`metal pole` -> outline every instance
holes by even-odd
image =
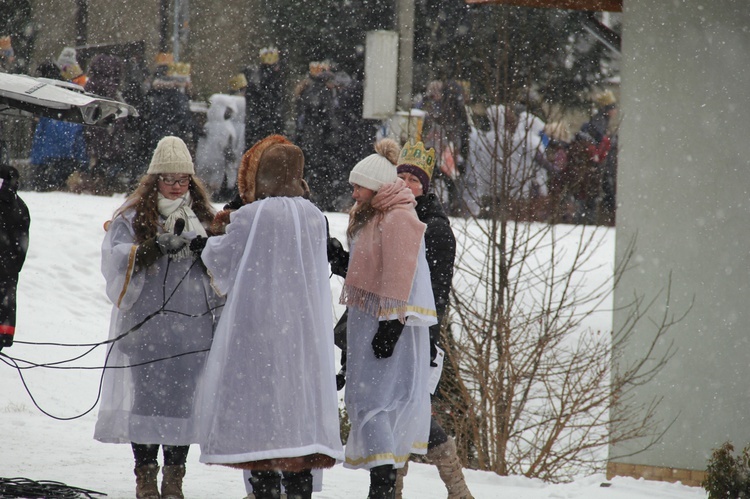
[[[174,6],[173,29],[173,51],[174,61],[179,63],[180,57],[180,10],[181,12],[180,0],[174,0]]]
[[[160,0],[159,9],[159,47],[159,51],[163,53],[167,52],[169,47],[168,40],[168,32],[169,16],[168,12],[169,0]]]
[[[408,111],[412,106],[413,55],[414,37],[414,0],[397,0],[396,9],[396,28],[399,34],[399,52],[398,93],[397,104],[400,109]]]
[[[76,31],[76,45],[79,47],[83,46],[87,44],[88,22],[88,0],[77,0]]]

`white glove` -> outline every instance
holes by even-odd
[[[156,240],[157,245],[162,253],[166,255],[172,255],[178,252],[189,243],[189,239],[182,235],[177,235],[169,233],[165,233],[158,236]]]

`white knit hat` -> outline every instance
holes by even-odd
[[[356,164],[350,173],[349,178],[349,183],[358,185],[377,192],[383,185],[393,182],[398,178],[396,165],[380,154],[371,154]]]
[[[189,151],[182,139],[172,136],[167,136],[160,140],[154,152],[147,174],[160,174],[164,173],[179,174],[186,174],[195,175],[194,165]]]
[[[74,47],[65,47],[62,51],[58,58],[56,62],[57,66],[61,69],[65,66],[70,66],[78,64],[77,57],[77,53]]]

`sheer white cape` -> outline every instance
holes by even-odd
[[[326,248],[326,222],[322,213],[308,199],[275,197],[253,202],[232,213],[226,235],[210,238],[202,256],[216,290],[228,298],[216,331],[197,405],[201,430],[201,462],[223,464],[303,456],[318,453],[343,461],[343,450],[340,438],[335,373],[331,295]]]

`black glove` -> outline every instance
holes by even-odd
[[[344,365],[336,376],[336,379],[337,391],[339,391],[345,386],[346,380],[346,366]]]
[[[440,335],[439,324],[437,328],[430,327],[429,331],[430,349],[430,367],[437,367],[437,363],[434,362],[437,356],[437,347],[439,343]]]
[[[201,236],[197,236],[189,243],[189,248],[198,258],[202,252],[206,245],[208,238]]]
[[[135,265],[137,269],[143,269],[149,267],[155,263],[162,255],[155,237],[149,239],[138,245],[135,257]]]
[[[7,334],[0,334],[0,351],[2,351],[3,347],[8,347],[12,346],[13,342],[13,335]],[[341,369],[345,372],[345,366]]]
[[[349,261],[349,254],[343,247],[340,241],[335,238],[329,237],[327,240],[327,252],[328,260],[330,264],[332,273],[345,278],[346,277]]]
[[[390,357],[393,353],[396,344],[403,330],[405,325],[396,319],[379,322],[378,329],[371,343],[375,357],[379,359]]]

